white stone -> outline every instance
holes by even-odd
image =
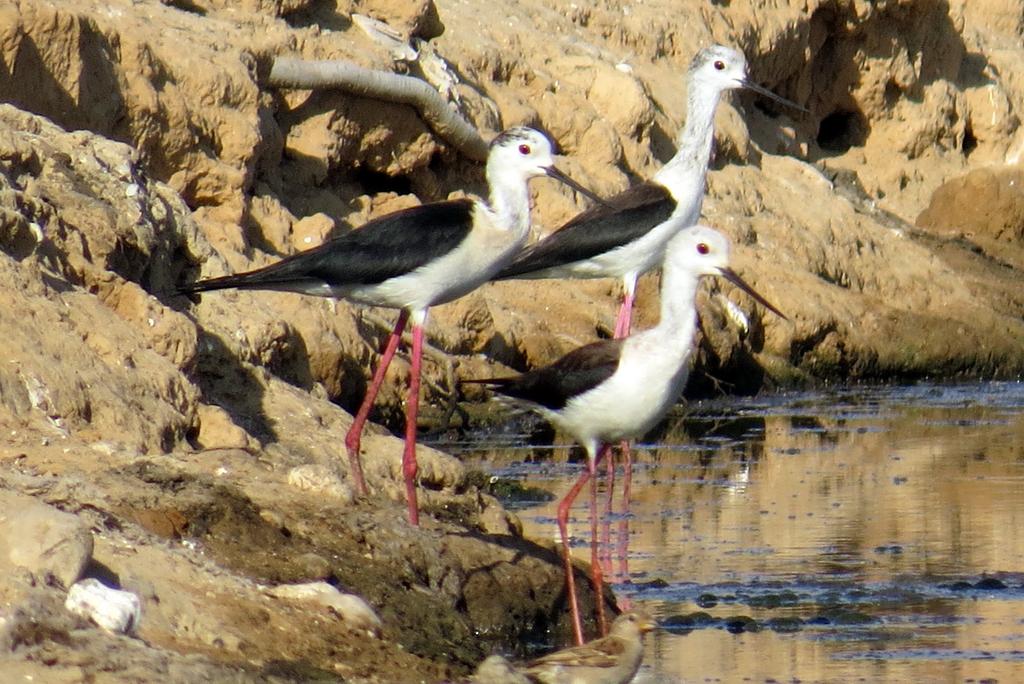
[[[69,591],[65,603],[66,609],[75,614],[88,618],[108,632],[130,634],[136,630],[141,619],[141,604],[138,596],[130,592],[110,588],[93,578],[87,578],[73,585]]]
[[[345,623],[356,629],[363,629],[378,638],[384,625],[371,606],[363,599],[357,595],[344,593],[326,582],[312,582],[300,584],[281,585],[267,589],[267,593],[273,597],[314,602],[332,609]]]

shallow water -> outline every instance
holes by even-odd
[[[622,469],[618,471],[613,513],[604,527],[608,572],[619,601],[650,610],[666,628],[648,637],[646,659],[637,682],[801,682],[914,681],[939,682],[1024,681],[1024,383],[977,383],[894,387],[861,387],[689,404],[669,419],[654,443],[635,448],[630,511],[621,513]],[[518,509],[527,536],[556,538],[555,505],[583,468],[579,453],[565,447],[501,446],[493,436],[462,444],[467,459],[498,478],[510,478],[554,496],[506,504]],[[587,490],[573,507],[575,555],[590,559]]]

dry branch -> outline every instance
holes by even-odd
[[[279,57],[274,60],[268,79],[268,85],[275,87],[307,89],[339,89],[352,94],[413,106],[432,130],[466,156],[477,161],[486,161],[488,146],[477,130],[454,110],[431,85],[418,78],[369,69],[344,61],[309,61],[295,58]]]

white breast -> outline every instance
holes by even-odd
[[[685,385],[689,369],[683,343],[676,344],[679,351],[663,348],[664,336],[649,334],[657,331],[653,329],[627,339],[623,349],[623,355],[615,375],[598,387],[572,399],[554,419],[561,428],[572,434],[583,444],[592,439],[607,443],[641,436],[653,428],[677,400]]]
[[[488,211],[477,204],[473,213],[474,227],[464,240],[454,249],[444,256],[408,273],[371,286],[356,286],[334,294],[365,304],[417,310],[451,301],[467,294],[489,280],[521,250],[526,240],[526,232],[520,238],[512,232],[495,226]]]

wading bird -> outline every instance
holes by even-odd
[[[689,375],[689,360],[694,349],[697,322],[696,299],[699,280],[704,276],[719,276],[739,287],[764,307],[784,318],[783,314],[749,286],[729,267],[730,247],[726,237],[714,229],[696,225],[673,238],[666,249],[661,286],[661,317],[657,326],[620,339],[598,341],[575,349],[550,365],[513,377],[462,381],[486,385],[517,403],[534,411],[570,435],[586,450],[588,467],[558,505],[557,520],[561,538],[567,586],[576,642],[582,644],[582,630],[569,548],[568,519],[570,507],[583,486],[591,479],[591,537],[596,539],[596,467],[613,443],[643,435],[658,423],[681,394]],[[595,556],[591,565],[600,622],[603,618],[601,567]]]
[[[666,245],[673,236],[698,222],[713,139],[715,112],[723,91],[744,88],[805,112],[801,107],[750,81],[747,76],[747,63],[742,53],[732,48],[718,45],[699,50],[688,71],[688,106],[685,124],[678,137],[678,152],[648,181],[639,183],[579,214],[545,238],[529,246],[497,274],[496,279],[529,278],[620,278],[623,284],[624,298],[617,318],[614,338],[629,335],[636,282],[640,275],[661,264]]]
[[[412,322],[411,378],[408,393],[403,464],[410,523],[418,525],[416,431],[424,325],[429,307],[455,300],[488,281],[521,250],[528,237],[530,222],[528,179],[546,174],[597,202],[601,200],[554,167],[554,154],[549,140],[537,130],[517,126],[500,134],[492,141],[485,170],[490,192],[489,199],[456,199],[421,205],[379,217],[351,232],[257,270],[200,281],[179,288],[179,293],[194,293],[227,288],[286,291],[349,300],[360,304],[400,309],[398,320],[386,343],[370,385],[345,440],[353,483],[358,494],[368,493],[360,461],[361,432],[409,318]]]

